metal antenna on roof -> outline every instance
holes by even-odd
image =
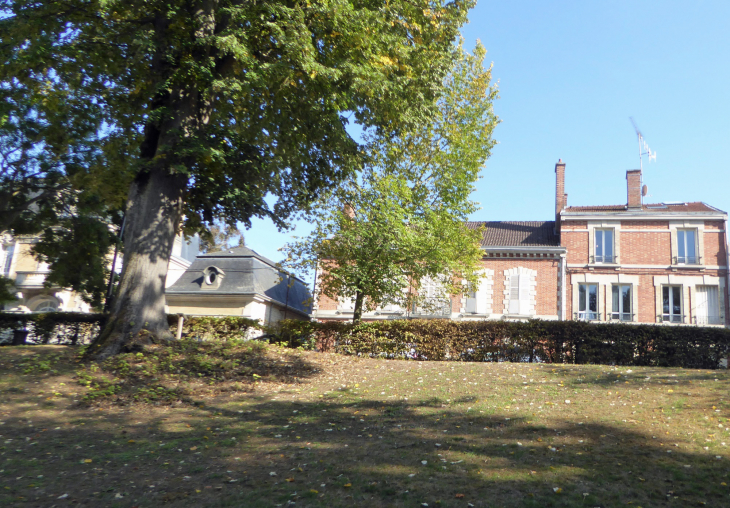
[[[630,117],[630,120],[634,128],[637,135],[639,145],[640,165],[640,170],[643,170],[643,155],[648,155],[648,161],[652,160],[656,161],[656,152],[652,152],[652,151],[647,144],[641,132],[633,118],[634,117]]]

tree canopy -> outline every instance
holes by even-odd
[[[91,115],[98,126],[95,148],[105,164],[86,166],[75,179],[102,191],[121,182],[129,184],[122,276],[108,324],[89,353],[97,357],[112,355],[136,340],[148,341],[169,336],[164,310],[164,281],[173,240],[181,226],[189,233],[202,231],[216,219],[248,225],[251,217],[269,217],[282,227],[290,215],[300,210],[362,166],[362,152],[345,128],[351,120],[388,136],[407,126],[428,121],[443,78],[454,59],[452,44],[474,1],[410,0],[344,0],[243,2],[236,0],[0,0],[2,42],[0,80],[26,85],[35,99],[45,82],[82,99],[68,115]]]
[[[307,237],[287,246],[289,267],[300,269],[317,269],[317,293],[334,299],[345,298],[354,300],[354,320],[359,319],[363,309],[373,310],[392,303],[409,309],[414,303],[421,307],[437,304],[439,297],[464,292],[464,282],[472,286],[478,283],[481,254],[479,243],[481,232],[467,228],[465,221],[478,207],[470,195],[493,146],[492,132],[498,120],[491,108],[498,91],[491,83],[491,68],[484,69],[485,49],[478,43],[473,55],[466,54],[459,45],[457,63],[444,82],[444,92],[438,100],[438,112],[433,120],[391,137],[375,134],[370,136],[367,151],[370,160],[362,173],[351,178],[319,202],[318,214],[313,215],[314,231]],[[436,299],[426,298],[421,286],[427,280],[441,290]]]

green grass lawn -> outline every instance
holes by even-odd
[[[0,347],[0,506],[84,506],[155,507],[160,506],[263,507],[276,506],[583,507],[730,506],[730,424],[729,377],[726,371],[535,364],[487,364],[377,360],[240,344],[202,352],[188,342],[187,349],[156,348],[97,366],[78,363],[76,349],[53,347]]]

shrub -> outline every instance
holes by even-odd
[[[424,320],[391,320],[364,323],[356,325],[345,323],[307,323],[306,340],[315,342],[317,350],[378,357],[425,360],[541,362],[548,363],[599,364],[701,368],[718,368],[722,359],[727,357],[730,350],[730,330],[712,327],[617,324],[598,324],[574,321],[552,321],[532,320],[527,322]],[[288,339],[295,343],[298,337],[293,336]]]
[[[97,335],[106,318],[104,314],[95,314],[68,312],[54,312],[25,314],[0,312],[0,345],[12,344],[14,331],[27,331],[26,344],[59,344],[74,345],[88,344]]]
[[[27,331],[26,343],[31,345],[38,344],[89,345],[98,334],[106,319],[106,314],[99,314],[64,312],[32,313],[0,313],[0,345],[12,344],[14,331]],[[183,335],[188,338],[202,340],[222,340],[248,338],[257,330],[262,328],[258,321],[235,316],[225,317],[215,317],[202,316],[198,317],[188,317],[184,320]],[[178,315],[168,315],[171,333],[175,335],[177,331]]]

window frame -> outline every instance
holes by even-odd
[[[610,319],[614,321],[629,322],[634,321],[633,306],[634,308],[633,288],[633,284],[623,283],[613,283],[611,286],[611,308]],[[629,305],[630,307],[628,313],[624,308],[624,302],[623,295],[621,292],[622,288],[628,288]],[[618,298],[619,308],[617,311],[614,307],[614,289],[618,289]]]
[[[699,250],[699,228],[687,227],[676,228],[677,250],[677,255],[675,260],[677,265],[701,265],[701,256],[698,254]],[[693,236],[693,246],[694,256],[688,256],[687,253],[687,233],[691,232]],[[680,249],[684,250],[684,256],[680,255]],[[680,236],[683,239],[680,241]]]
[[[695,306],[694,313],[694,323],[699,326],[716,325],[720,325],[724,324],[721,315],[721,307],[720,303],[721,289],[720,285],[708,284],[700,284],[695,286],[694,292],[693,305]],[[697,295],[701,292],[701,288],[705,290],[711,288],[714,292],[714,303],[711,298],[706,298],[705,303],[707,311],[707,316],[700,316],[700,303],[699,305],[700,297]],[[714,305],[710,306],[712,302]]]
[[[600,321],[599,302],[599,283],[582,282],[578,284],[578,309],[575,313],[576,319],[582,321]],[[595,288],[595,310],[590,310],[590,287]],[[581,288],[586,287],[585,296],[585,301],[581,302]],[[585,309],[580,311],[581,303],[585,303],[584,304]]]
[[[3,254],[0,275],[5,277],[9,277],[12,271],[12,265],[16,247],[15,243],[7,243],[2,245],[2,254]]]
[[[616,253],[615,244],[616,232],[615,228],[603,227],[596,227],[594,230],[593,260],[595,264],[616,264]],[[610,257],[605,254],[606,250],[606,233],[610,231],[611,239],[610,243],[611,251]],[[599,245],[599,236],[601,237],[600,246],[602,254],[599,257],[598,253]]]
[[[661,298],[661,318],[662,322],[667,323],[679,324],[684,323],[684,312],[685,308],[684,297],[684,288],[682,285],[672,284],[663,284],[661,288],[662,293]],[[674,295],[674,289],[678,289],[679,293],[679,314],[675,314],[673,311],[675,302]],[[666,288],[668,296],[667,303],[668,313],[664,313],[664,294]]]

